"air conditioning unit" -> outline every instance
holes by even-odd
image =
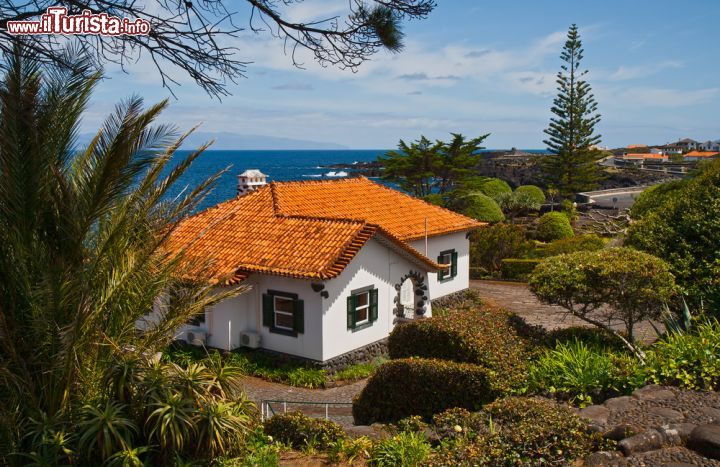
[[[186,342],[192,345],[198,346],[202,346],[206,344],[207,338],[207,333],[203,331],[186,331]]]
[[[240,342],[241,346],[252,348],[258,348],[260,345],[261,337],[258,333],[246,331],[240,332]]]

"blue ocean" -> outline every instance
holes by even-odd
[[[175,186],[178,191],[186,186],[193,187],[220,171],[229,167],[228,171],[221,177],[212,193],[204,201],[200,208],[208,207],[236,196],[237,175],[248,169],[258,169],[268,176],[268,181],[313,180],[333,177],[338,170],[324,168],[320,166],[336,164],[348,164],[373,161],[380,155],[386,153],[388,149],[376,150],[209,150],[204,152],[185,173]],[[178,151],[177,156],[186,156],[190,151]]]
[[[313,180],[336,178],[340,170],[322,167],[334,164],[351,164],[355,162],[368,162],[376,160],[378,156],[386,153],[389,149],[359,150],[208,150],[201,155],[186,172],[176,185],[171,195],[177,194],[186,186],[192,188],[215,174],[229,167],[228,171],[221,177],[212,193],[205,199],[199,209],[209,207],[236,196],[237,175],[248,169],[258,169],[268,176],[268,181]],[[190,151],[178,151],[177,156],[184,157]],[[542,150],[525,150],[534,153],[546,153]]]

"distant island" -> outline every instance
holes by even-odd
[[[182,149],[192,150],[197,148],[209,141],[214,140],[214,144],[209,148],[213,150],[344,150],[350,148],[340,144],[307,140],[252,134],[243,134],[228,132],[205,132],[199,131],[190,135],[182,145]],[[95,134],[81,134],[80,139],[81,145],[89,142]]]

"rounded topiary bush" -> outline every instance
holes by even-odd
[[[523,380],[529,358],[526,341],[519,337],[512,324],[511,313],[503,309],[482,305],[475,303],[471,305],[466,303],[464,308],[456,308],[445,315],[404,323],[395,327],[389,337],[388,345],[390,357],[395,358],[415,357],[444,359],[477,364],[489,370],[493,389],[501,393],[516,387]]]
[[[277,441],[290,445],[294,448],[299,449],[306,447],[311,442],[320,449],[325,449],[329,448],[331,444],[346,437],[345,433],[339,425],[331,421],[327,420],[308,417],[301,412],[298,411],[289,413],[276,415],[265,422],[264,426],[264,430],[267,435],[271,436]]]
[[[484,194],[492,198],[494,198],[502,194],[507,193],[511,193],[512,190],[508,183],[500,179],[495,178],[491,178],[481,183],[480,187],[480,191]]]
[[[539,240],[547,242],[565,238],[572,237],[574,234],[569,218],[564,214],[560,212],[550,212],[542,215],[538,221],[536,235]]]
[[[411,358],[390,361],[381,366],[368,381],[364,389],[358,394],[353,402],[353,416],[356,424],[367,425],[377,422],[394,422],[413,415],[418,415],[429,421],[434,414],[453,407],[459,407],[476,410],[496,397],[496,393],[492,390],[489,371],[481,366],[444,360]]]
[[[535,203],[540,204],[545,203],[546,199],[544,192],[538,187],[534,185],[522,185],[515,189],[515,193],[525,195],[529,199]]]
[[[482,222],[494,223],[503,221],[505,217],[501,209],[496,201],[487,195],[479,193],[468,196],[468,204],[465,211],[466,215]]]

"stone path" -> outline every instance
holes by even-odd
[[[587,459],[586,465],[669,465],[674,464],[720,466],[720,394],[716,392],[702,392],[652,385],[636,390],[632,395],[608,399],[604,404],[587,407],[579,411],[580,415],[588,419],[592,429],[603,434],[607,438],[618,441],[618,451],[595,453]]]
[[[270,382],[256,377],[246,376],[243,380],[243,387],[249,399],[254,402],[259,402],[263,400],[284,400],[308,402],[322,402],[351,403],[354,396],[360,392],[364,387],[367,381],[364,379],[353,383],[326,389],[312,389],[295,387],[279,383]]]
[[[536,298],[525,283],[501,281],[471,280],[470,284],[471,288],[477,290],[481,297],[522,317],[531,325],[540,325],[549,330],[578,326],[590,327],[590,325],[580,319],[568,314],[562,307],[543,304]],[[655,341],[658,336],[648,321],[636,325],[635,331],[638,339],[647,342]],[[620,323],[611,323],[613,328],[624,329]],[[601,311],[595,317],[602,317]]]

